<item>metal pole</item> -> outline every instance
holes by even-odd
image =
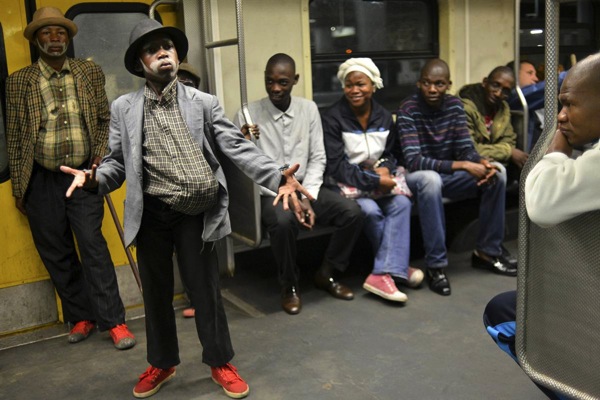
[[[248,107],[247,92],[246,67],[245,58],[245,44],[243,22],[242,0],[236,0],[236,21],[238,41],[238,58],[239,68],[240,90],[242,114],[243,114],[246,124],[251,125],[253,124],[251,118]]]
[[[106,200],[112,217],[118,232],[132,271],[137,284],[139,288],[140,292],[143,292],[141,281],[138,268],[136,263],[130,250],[126,245],[124,237],[124,233],[122,228],[115,208],[111,198],[109,194],[104,196]]]

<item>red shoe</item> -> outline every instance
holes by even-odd
[[[70,332],[68,338],[68,343],[76,343],[81,341],[87,338],[91,333],[95,326],[93,322],[85,320],[76,323]]]
[[[157,392],[158,392],[162,385],[176,375],[174,366],[165,370],[149,366],[145,372],[139,376],[139,381],[133,389],[133,395],[137,398],[145,398],[151,396]]]
[[[109,332],[112,339],[116,348],[120,350],[123,350],[131,348],[135,346],[136,342],[134,335],[130,332],[126,324],[120,324],[110,329]]]
[[[195,317],[195,309],[192,307],[187,307],[189,308],[185,308],[182,313],[184,318],[191,318]]]
[[[219,367],[211,367],[211,372],[213,381],[222,387],[228,397],[239,399],[247,396],[249,392],[249,387],[247,384],[239,375],[236,368],[232,364],[228,363]]]

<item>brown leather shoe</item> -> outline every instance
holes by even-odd
[[[334,297],[338,299],[347,300],[351,300],[355,297],[351,289],[335,280],[332,276],[327,277],[322,274],[318,271],[315,276],[315,284],[317,288],[321,289],[326,291]]]
[[[287,286],[282,289],[281,303],[283,310],[287,313],[291,315],[295,315],[300,313],[302,307],[301,302],[298,291],[296,286]]]

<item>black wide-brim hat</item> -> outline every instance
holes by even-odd
[[[146,38],[153,34],[164,33],[170,37],[174,44],[178,55],[179,61],[185,59],[188,51],[188,41],[186,36],[180,29],[173,27],[164,27],[156,20],[148,18],[140,21],[131,32],[129,40],[129,46],[125,54],[124,61],[126,69],[132,74],[140,77],[144,77],[143,70],[136,70],[136,65],[139,58],[139,49],[144,43]]]

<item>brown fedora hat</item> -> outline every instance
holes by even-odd
[[[59,9],[54,7],[43,7],[35,11],[32,21],[27,26],[24,31],[25,38],[32,42],[34,39],[35,33],[41,28],[47,26],[61,26],[68,30],[70,39],[74,37],[77,33],[78,29],[75,23],[71,20],[65,17]]]
[[[130,35],[129,42],[129,46],[125,54],[124,61],[126,69],[132,74],[140,77],[144,77],[143,70],[136,70],[136,65],[139,55],[139,49],[150,35],[158,33],[163,33],[169,36],[173,42],[180,62],[186,57],[188,50],[188,41],[186,35],[180,30],[174,27],[165,27],[159,22],[153,19],[142,19],[133,29]]]

